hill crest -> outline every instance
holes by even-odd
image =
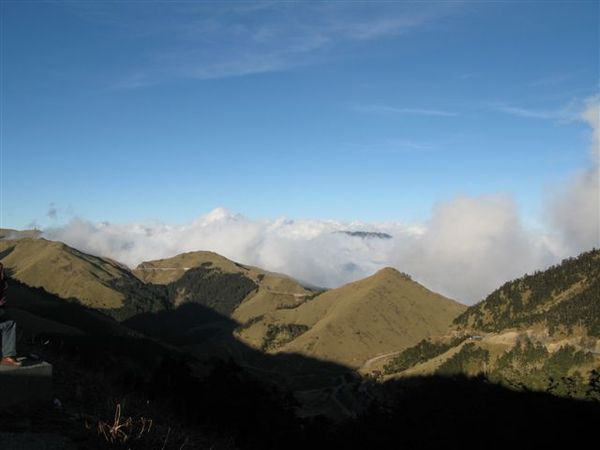
[[[465,306],[430,291],[404,274],[392,268],[384,268],[371,276],[322,293],[296,307],[277,310],[256,319],[239,333],[241,338],[255,347],[261,346],[271,351],[299,353],[359,368],[368,358],[378,354],[405,348],[428,336],[446,332],[453,319],[464,310]]]

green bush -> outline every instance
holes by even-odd
[[[297,337],[309,330],[309,326],[302,324],[269,324],[262,343],[261,349],[265,351],[279,347],[293,340]]]
[[[460,336],[454,338],[448,342],[435,343],[427,339],[422,340],[416,345],[407,349],[392,359],[385,365],[383,370],[386,375],[403,371],[418,364],[426,361],[434,357],[444,353],[451,348],[459,344],[465,340],[468,336]]]
[[[455,354],[441,365],[436,372],[438,375],[451,376],[463,374],[469,374],[475,372],[479,373],[485,371],[486,366],[489,362],[489,352],[485,349],[479,347],[472,343],[468,343],[463,346],[459,352]]]

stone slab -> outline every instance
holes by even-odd
[[[11,409],[19,409],[24,408],[28,409],[37,405],[50,404],[52,397],[52,365],[43,361],[21,359],[22,367],[0,366],[0,411],[5,411]]]

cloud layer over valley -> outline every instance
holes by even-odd
[[[241,263],[255,265],[272,271],[286,273],[312,284],[325,287],[333,287],[370,275],[382,267],[391,266],[410,274],[429,288],[467,303],[478,301],[503,282],[556,262],[565,257],[598,244],[598,236],[579,234],[576,221],[571,222],[559,233],[551,234],[525,228],[520,219],[516,206],[509,196],[496,195],[476,198],[462,197],[435,207],[430,220],[421,226],[411,226],[397,222],[385,223],[342,222],[327,220],[252,220],[219,207],[191,223],[181,225],[155,224],[123,224],[96,223],[74,218],[67,226],[45,230],[44,237],[62,241],[83,251],[110,257],[132,266],[146,260],[162,258],[189,251],[209,249]],[[392,238],[352,236],[338,231],[373,231],[390,234]],[[573,245],[565,245],[566,233],[570,234]]]
[[[542,218],[543,228],[534,229],[526,227],[514,200],[509,194],[496,194],[477,197],[460,197],[434,206],[429,220],[422,224],[343,222],[332,220],[292,220],[284,218],[261,220],[252,219],[218,208],[190,223],[177,225],[162,223],[132,223],[128,224],[96,223],[81,219],[74,219],[65,225],[44,230],[44,237],[62,241],[83,251],[112,258],[132,266],[147,260],[169,257],[186,251],[211,250],[241,263],[259,266],[267,270],[285,273],[317,286],[334,287],[370,275],[382,267],[391,266],[408,273],[428,287],[465,303],[473,303],[483,298],[503,282],[558,262],[562,259],[600,245],[598,155],[600,151],[598,98],[591,98],[580,118],[592,127],[592,152],[589,165],[566,182],[553,187]],[[393,238],[353,235],[339,231],[364,231],[390,234]]]

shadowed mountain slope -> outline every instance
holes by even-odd
[[[10,317],[16,321],[19,329],[26,330],[28,335],[47,334],[74,335],[123,336],[138,336],[139,334],[115,320],[111,317],[95,309],[84,306],[77,302],[63,299],[46,291],[42,288],[34,288],[14,279],[8,279],[8,296],[7,311]]]
[[[349,381],[345,391],[354,387],[356,396],[368,398],[356,417],[337,423],[321,418],[296,418],[299,407],[292,397],[273,387],[271,371],[281,374],[277,386],[289,386],[297,381],[281,368],[291,366],[336,371],[336,366],[297,355],[265,355],[248,348],[244,350],[260,359],[247,363],[247,367],[215,361],[210,365],[200,365],[192,358],[142,337],[114,336],[97,336],[91,331],[86,335],[53,333],[47,345],[38,344],[27,348],[55,365],[54,395],[64,403],[61,409],[50,407],[31,416],[0,416],[0,431],[22,430],[24,417],[31,422],[31,431],[43,430],[71,438],[83,448],[107,448],[106,440],[89,426],[100,422],[113,423],[116,403],[122,406],[123,420],[144,418],[153,420],[152,429],[141,433],[131,433],[126,445],[132,449],[163,448],[167,449],[192,448],[296,449],[328,447],[335,448],[422,448],[443,447],[480,448],[483,441],[488,448],[502,448],[545,445],[582,446],[596,425],[600,404],[596,401],[583,402],[530,392],[516,392],[491,383],[484,378],[448,377],[410,377],[363,389],[368,381]],[[11,280],[12,301],[20,307],[47,302],[61,308],[67,304],[87,315],[86,308],[76,303],[68,303],[38,289],[32,289]],[[321,390],[329,395],[321,406],[335,407],[344,397],[338,388]],[[52,318],[73,316],[62,310]],[[315,392],[311,391],[297,391],[297,397]],[[203,306],[197,305],[199,315],[203,315]],[[34,331],[23,325],[28,335]]]
[[[12,277],[32,286],[39,286],[63,298],[72,298],[87,306],[97,308],[144,333],[162,338],[177,332],[179,342],[195,341],[197,335],[216,337],[227,341],[232,334],[259,351],[301,354],[357,368],[367,360],[386,352],[399,351],[429,336],[446,332],[450,323],[465,307],[429,290],[394,269],[383,269],[371,277],[325,292],[309,289],[290,277],[239,264],[212,252],[191,252],[166,259],[142,263],[132,272],[126,267],[108,259],[85,254],[60,243],[39,239],[0,240],[0,256]],[[232,318],[236,326],[223,329],[221,317]],[[194,307],[199,304],[208,309]]]
[[[506,447],[524,444],[556,443],[573,445],[593,427],[600,407],[600,376],[594,314],[600,297],[595,294],[597,252],[564,263],[582,262],[563,271],[578,276],[556,274],[537,282],[551,294],[536,294],[536,283],[528,283],[530,294],[523,294],[523,315],[502,300],[498,311],[508,311],[509,327],[496,331],[482,318],[484,331],[469,327],[478,320],[457,321],[455,332],[449,332],[449,325],[466,307],[429,291],[394,269],[385,269],[368,278],[322,293],[308,290],[288,277],[233,263],[214,254],[183,261],[176,274],[164,263],[166,277],[155,284],[143,282],[119,264],[40,239],[37,247],[23,239],[29,247],[4,239],[0,256],[10,273],[31,276],[44,271],[73,280],[93,281],[124,295],[119,307],[96,309],[15,280],[9,280],[10,311],[26,334],[19,347],[38,354],[55,365],[57,395],[71,414],[59,428],[79,426],[90,440],[88,419],[94,415],[112,423],[116,402],[141,416],[155,419],[159,448],[170,433],[168,448],[302,448],[324,446],[335,448],[428,448],[445,445]],[[400,351],[403,358],[400,378],[379,384],[352,371],[381,354]],[[222,447],[200,435],[201,446],[189,440],[193,432],[208,430],[219,430]],[[131,439],[129,448],[155,448],[147,441]],[[483,311],[503,323],[505,312],[495,313],[493,305]],[[337,425],[315,415],[320,414],[349,421]],[[30,348],[24,341],[35,335],[49,335],[49,339],[33,339]],[[557,397],[586,398],[586,403]],[[517,391],[543,390],[554,395]],[[107,315],[124,318],[121,323]],[[543,316],[556,317],[555,324]],[[189,427],[178,434],[176,427]],[[488,436],[498,436],[490,445]],[[51,277],[38,276],[46,283]]]
[[[81,364],[99,366],[118,377],[128,377],[133,367],[153,366],[166,355],[189,361],[192,365],[197,376],[201,378],[224,363],[237,372],[236,379],[261,379],[261,387],[270,386],[284,393],[297,392],[304,402],[296,405],[299,415],[325,414],[338,418],[345,417],[345,410],[331,400],[340,377],[350,371],[345,367],[292,354],[269,355],[248,347],[231,335],[238,323],[206,306],[193,302],[185,302],[171,309],[138,314],[123,322],[119,322],[106,314],[73,301],[62,299],[39,288],[33,288],[13,279],[9,279],[9,300],[7,312],[9,318],[16,320],[20,337],[18,347],[20,353],[26,352],[27,342],[49,342],[58,344],[57,352],[70,351]],[[227,397],[226,386],[221,386],[221,391],[212,394],[214,401],[218,396]],[[258,393],[242,392],[240,396],[252,397]],[[147,379],[143,369],[136,377]],[[110,367],[118,362],[124,368]],[[57,361],[55,355],[48,360],[53,363]],[[274,393],[270,401],[279,395]],[[37,348],[36,353],[45,351]],[[62,349],[63,342],[68,349]]]
[[[593,401],[576,401],[542,393],[519,392],[491,383],[483,377],[470,378],[463,376],[448,377],[432,376],[428,377],[411,377],[387,382],[375,388],[383,406],[379,408],[372,408],[357,421],[350,421],[343,425],[338,444],[340,448],[372,449],[395,448],[418,449],[447,448],[474,449],[507,449],[557,447],[561,448],[584,447],[600,413],[600,403]]]

